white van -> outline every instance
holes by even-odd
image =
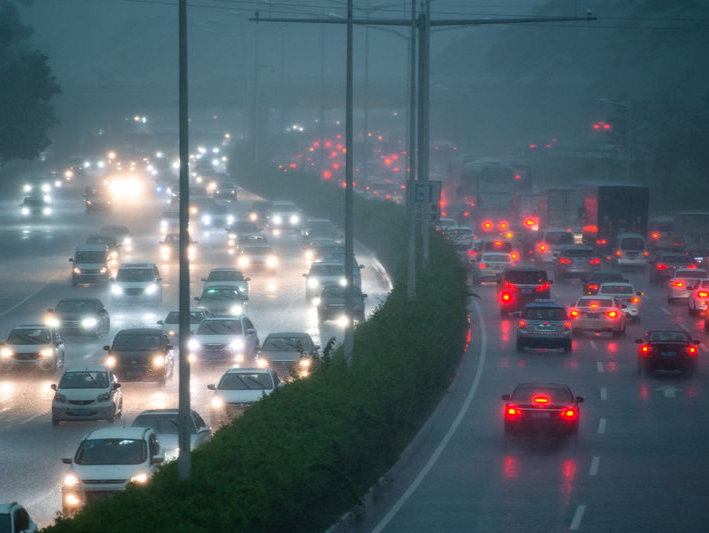
[[[547,229],[539,231],[539,238],[535,247],[535,260],[538,262],[553,262],[558,259],[561,248],[575,244],[575,238],[573,233],[567,229]]]
[[[109,263],[110,259],[109,249],[106,244],[82,244],[77,246],[73,257],[69,258],[69,262],[73,263],[72,270],[72,285],[75,286],[81,283],[90,284],[108,283],[110,275]]]
[[[619,268],[638,268],[643,269],[648,263],[648,252],[645,237],[639,234],[631,233],[623,233],[616,236],[613,261]]]

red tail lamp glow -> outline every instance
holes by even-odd
[[[610,311],[606,314],[611,318],[616,318],[618,315],[619,314],[615,311]]]
[[[709,298],[709,292],[705,291],[699,291],[697,295],[700,298]]]
[[[688,346],[687,351],[688,353],[692,355],[696,355],[697,354],[697,350],[696,346]]]
[[[577,318],[579,315],[580,314],[578,310],[574,309],[570,311],[570,316],[573,318]]]
[[[589,259],[589,264],[600,264],[600,260],[599,258]]]
[[[650,347],[647,345],[642,345],[640,349],[641,353],[645,354],[649,354],[650,352]]]
[[[564,257],[561,257],[559,260],[560,263],[563,264],[568,264],[572,263],[572,260],[568,258]]]
[[[505,413],[508,418],[517,417],[521,416],[522,413],[520,409],[514,406],[512,406],[508,405],[505,410]]]
[[[677,287],[679,288],[684,287],[685,283],[681,281],[672,281],[671,284],[672,286]]]
[[[541,404],[546,405],[550,403],[550,398],[547,396],[536,396],[534,397],[533,398],[533,402],[536,404]]]
[[[573,419],[577,418],[578,414],[578,410],[572,407],[568,407],[564,409],[563,409],[560,414],[562,418],[569,419]]]
[[[519,328],[524,329],[526,329],[526,321],[522,320],[520,320],[519,323]]]
[[[503,302],[507,302],[511,301],[512,297],[512,295],[508,292],[503,292],[501,295],[501,299]]]

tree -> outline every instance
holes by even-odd
[[[47,133],[48,129],[56,123],[53,107],[50,102],[53,96],[61,93],[61,89],[55,80],[44,54],[31,48],[30,38],[34,30],[22,23],[17,8],[8,0],[0,0],[0,162],[16,159],[33,159],[51,143]]]

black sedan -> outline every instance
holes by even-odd
[[[567,385],[555,383],[543,383],[528,382],[518,384],[512,393],[502,395],[502,399],[506,402],[503,415],[505,437],[509,435],[539,437],[559,437],[576,436],[578,431],[580,415],[579,404],[584,401],[583,397],[574,395]]]
[[[168,338],[161,329],[151,328],[121,329],[116,335],[111,346],[103,346],[108,353],[105,364],[122,380],[149,381],[156,381],[161,385],[165,384],[167,378],[172,376],[174,371],[174,359],[173,348]]]
[[[698,350],[699,340],[693,340],[687,332],[680,330],[653,330],[647,332],[643,338],[638,338],[635,342],[639,345],[637,357],[638,367],[638,374],[642,376],[658,370],[683,372],[689,376],[694,375],[698,368]]]
[[[54,309],[48,309],[48,313],[45,321],[48,326],[58,329],[65,335],[92,335],[99,337],[110,332],[110,315],[99,298],[64,298],[59,301]]]
[[[694,258],[684,253],[662,251],[650,262],[649,275],[649,282],[656,284],[666,283],[673,275],[677,268],[691,268],[695,266]]]

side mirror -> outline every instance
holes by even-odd
[[[511,399],[511,395],[509,394],[503,394],[501,397],[501,399],[505,401],[509,401]]]
[[[644,340],[640,338],[636,338],[634,342],[637,344],[641,344],[644,343]]]
[[[365,267],[365,265],[361,264],[357,266],[360,268],[358,269],[364,269]]]
[[[576,403],[584,403],[584,397],[580,396],[577,396],[576,399]]]
[[[245,331],[247,335],[256,334],[256,329],[252,328],[247,328]]]
[[[113,389],[118,389],[122,387],[121,383],[114,383],[112,386]]]
[[[244,281],[248,282],[249,281],[252,279],[250,277],[246,277],[245,279],[244,277]]]
[[[203,282],[206,282],[207,280],[207,278],[201,278],[202,283]]]
[[[163,320],[158,320],[156,323],[159,325],[162,325],[163,324]]]
[[[151,461],[151,463],[156,464],[160,464],[164,462],[165,458],[164,454],[160,454],[152,456]]]
[[[368,294],[364,293],[366,294],[362,294],[363,299],[364,298],[367,298],[368,296]]]
[[[199,299],[201,298],[197,297],[192,298],[195,300],[193,301],[199,301]]]
[[[320,345],[314,345],[312,349],[313,351],[318,350],[320,349]]]
[[[162,277],[157,277],[156,280],[156,282],[161,283],[162,281]]]
[[[103,350],[108,351],[106,352],[110,351],[110,346],[108,345],[104,345],[103,348]]]
[[[172,344],[167,344],[165,347],[166,351],[172,350],[174,348]]]
[[[216,391],[216,385],[212,384],[208,384],[207,387],[209,390]]]
[[[693,340],[692,343],[696,345],[700,345],[702,341],[694,339],[696,340]]]
[[[113,282],[116,280],[112,277],[109,277],[109,282]]]
[[[643,296],[644,294],[643,292],[639,291],[635,293],[637,294],[635,295],[639,296]]]
[[[73,263],[74,261],[74,259],[73,258],[69,258],[68,261]]]
[[[62,462],[65,464],[71,465],[72,463],[72,459],[70,458],[62,458]]]
[[[57,389],[57,385],[55,384],[51,384],[50,387],[52,390],[56,391]]]
[[[309,275],[307,273],[303,273],[302,275],[303,277],[307,277]]]

